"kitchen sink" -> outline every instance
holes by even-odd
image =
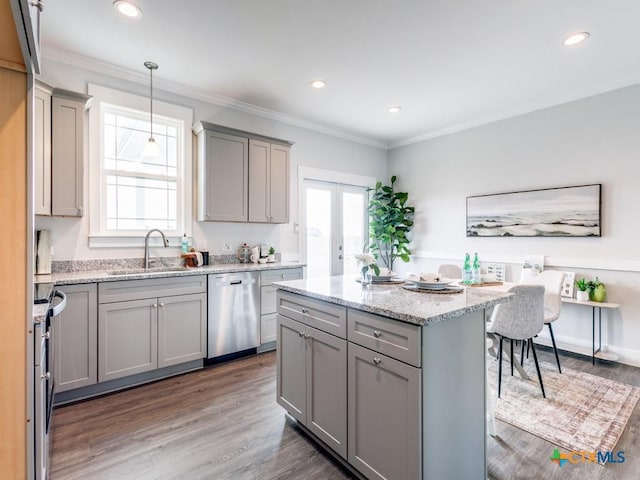
[[[145,269],[143,268],[135,269],[131,269],[113,270],[105,272],[110,275],[136,275],[149,273],[150,274],[154,273],[169,272],[174,272],[185,271],[188,269],[185,267],[154,267],[152,268]]]

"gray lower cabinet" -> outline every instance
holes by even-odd
[[[196,276],[100,283],[100,303],[98,311],[99,330],[98,335],[98,380],[102,382],[204,358],[206,354],[206,322],[207,317],[206,276]]]
[[[54,370],[56,391],[60,392],[97,384],[97,317],[98,313],[97,300],[97,284],[80,284],[56,287],[67,295],[67,306],[63,312],[54,318],[54,356],[55,366]]]
[[[421,405],[420,398],[421,370],[389,357],[350,342],[348,349],[348,462],[370,479],[400,480],[421,478],[420,464],[421,446]]]
[[[282,406],[295,418],[341,457],[347,459],[347,383],[346,379],[347,343],[345,339],[337,337],[279,314],[278,318],[277,387],[277,402]]]
[[[290,414],[342,457],[346,459],[347,453],[347,396],[345,366],[347,355],[347,341],[278,314],[278,369],[277,396],[278,402],[288,410]]]
[[[260,299],[261,305],[260,338],[261,345],[276,341],[277,322],[276,313],[276,296],[277,290],[273,284],[274,282],[291,280],[303,278],[303,272],[301,267],[297,268],[270,270],[261,272],[261,295]],[[274,343],[272,348],[276,348]]]

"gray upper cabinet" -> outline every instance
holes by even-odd
[[[287,223],[289,219],[289,158],[290,146],[274,144],[259,140],[250,139],[249,144],[250,151],[249,160],[249,221],[267,223]]]
[[[38,81],[35,91],[34,109],[35,125],[34,133],[35,149],[35,213],[39,215],[70,216],[83,216],[84,210],[84,148],[83,143],[85,106],[90,96],[49,87]]]
[[[287,223],[289,218],[289,154],[291,142],[288,142],[205,122],[198,122],[193,128],[197,141],[197,221],[257,222],[262,223]]]
[[[197,133],[198,161],[198,192],[199,196],[198,215],[198,221],[215,221],[246,222],[248,214],[248,139],[237,136],[209,130],[203,128]]]
[[[97,284],[81,284],[56,287],[67,295],[67,306],[63,312],[54,318],[54,345],[55,377],[56,391],[61,392],[77,388],[97,384]]]
[[[34,95],[34,116],[35,120],[34,131],[34,166],[35,174],[34,197],[34,213],[37,215],[51,215],[51,100],[52,88],[36,80]]]

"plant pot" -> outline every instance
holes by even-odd
[[[267,262],[270,263],[274,263],[275,261],[275,254],[269,254],[267,258]]]
[[[589,296],[589,292],[587,291],[578,290],[576,294],[576,299],[579,301],[588,301],[590,300]]]

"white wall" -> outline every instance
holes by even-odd
[[[508,263],[512,280],[517,279],[521,260],[527,254],[545,255],[548,268],[577,272],[577,276],[598,277],[607,285],[609,301],[620,303],[622,308],[609,314],[603,326],[603,338],[609,349],[628,363],[640,365],[640,274],[638,198],[640,174],[638,121],[640,117],[640,86],[634,86],[396,149],[389,151],[389,173],[398,175],[400,189],[409,192],[416,209],[412,264],[395,266],[399,270],[432,271],[441,263],[452,261],[460,264],[464,252],[478,252],[482,260]],[[466,196],[473,195],[586,184],[602,183],[602,238],[467,238],[465,230]],[[561,319],[553,325],[557,341],[574,350],[591,347],[591,310],[583,306],[564,305]]]
[[[154,98],[194,109],[194,121],[202,120],[235,128],[295,142],[291,152],[291,208],[290,223],[285,225],[274,225],[202,222],[193,222],[193,232],[194,242],[198,248],[207,249],[213,254],[223,254],[222,245],[230,244],[234,251],[243,242],[254,244],[263,243],[272,245],[288,259],[298,259],[299,251],[298,233],[294,231],[293,224],[298,221],[298,207],[297,169],[301,165],[354,174],[371,176],[383,180],[387,177],[387,156],[385,150],[306,129],[197,100],[177,92],[168,92],[154,88]],[[36,217],[36,229],[50,229],[54,253],[53,260],[104,258],[121,258],[142,256],[141,248],[88,248],[89,216],[85,215],[82,219]],[[39,79],[55,87],[86,93],[88,82],[144,96],[148,96],[148,85],[134,83],[81,68],[45,59],[43,69],[46,74]],[[179,249],[153,249],[152,255],[178,255]],[[88,193],[85,197],[85,210],[88,210]]]

